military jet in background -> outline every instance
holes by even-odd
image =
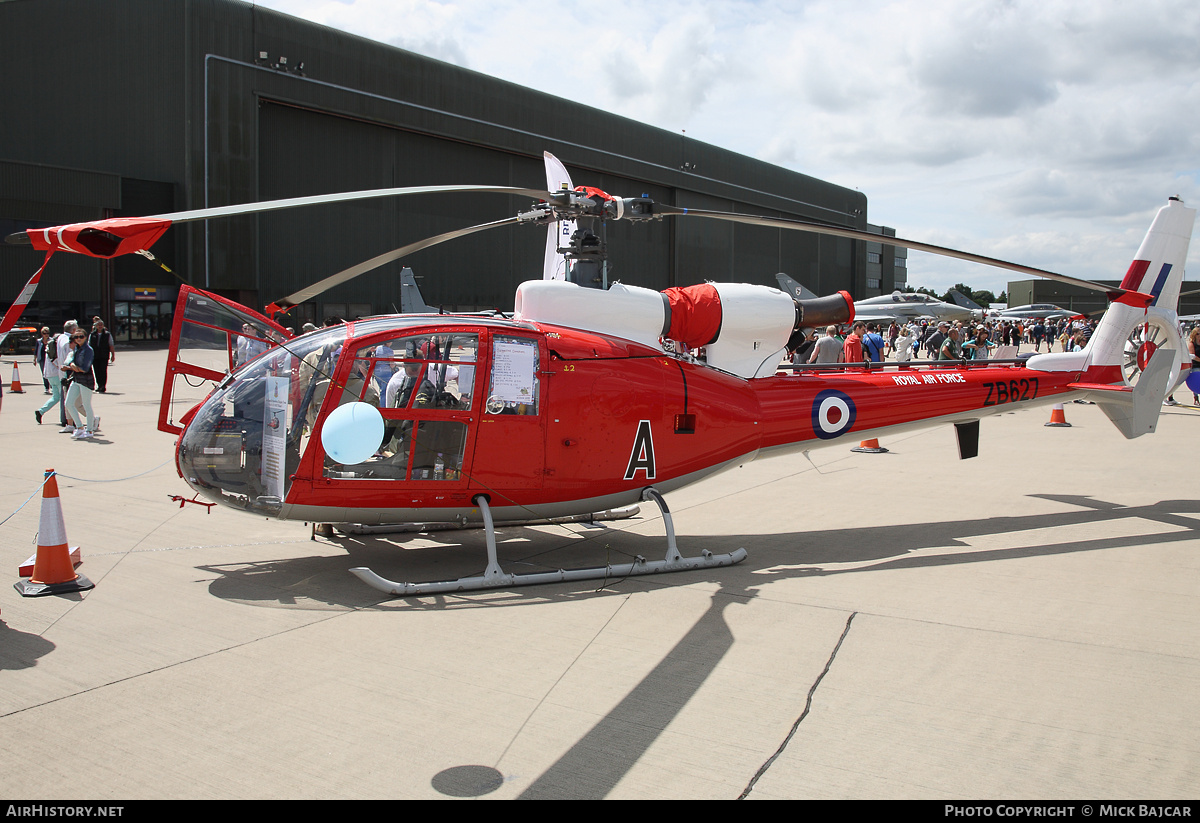
[[[959,321],[968,322],[974,317],[978,317],[978,312],[968,308],[947,303],[929,295],[918,293],[904,293],[897,290],[891,294],[878,296],[855,302],[855,319],[887,325],[894,320],[902,323],[914,320],[929,319],[951,322]]]
[[[987,312],[990,318],[1015,320],[1034,319],[1056,320],[1063,319],[1068,319],[1079,316],[1080,312],[1062,308],[1053,304],[1042,303],[1025,305],[1001,310]]]
[[[887,325],[893,321],[906,324],[912,320],[945,320],[949,324],[961,319],[964,324],[973,318],[983,319],[983,308],[958,292],[950,292],[959,305],[949,304],[930,295],[896,290],[891,294],[885,294],[872,298],[854,301],[854,319],[869,323]],[[817,296],[782,272],[775,276],[780,290],[798,300],[809,300]]]
[[[974,318],[982,318],[983,309],[958,292],[951,292],[966,303],[955,305],[921,293],[905,293],[898,290],[891,293],[854,302],[854,319],[888,325],[894,320],[903,323],[914,320],[927,319],[951,322],[959,320],[966,322]],[[782,272],[775,276],[782,290],[796,299],[810,299],[816,295]]]
[[[816,294],[784,273],[780,272],[775,275],[782,291],[796,299],[810,299],[817,296]]]

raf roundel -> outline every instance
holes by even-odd
[[[817,394],[812,404],[812,424],[815,435],[822,439],[830,439],[840,436],[852,427],[856,418],[856,408],[853,400],[846,394],[838,390],[828,389]]]

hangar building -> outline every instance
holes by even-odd
[[[422,56],[235,0],[9,0],[0,3],[0,70],[4,117],[0,121],[0,233],[109,216],[141,215],[339,191],[459,183],[544,188],[543,150],[565,162],[574,180],[625,196],[643,195],[674,205],[800,218],[868,229],[866,195],[649,126]],[[258,307],[351,265],[424,237],[514,215],[531,202],[504,195],[440,194],[308,208],[179,225],[155,245],[152,251],[185,281]],[[610,278],[657,289],[715,279],[775,285],[774,274],[785,271],[820,294],[846,289],[857,299],[904,287],[904,251],[890,246],[696,219],[609,226]],[[491,231],[416,253],[294,308],[289,326],[332,314],[351,317],[394,310],[400,266],[414,267],[427,302],[451,309],[511,308],[516,284],[540,275],[545,230],[520,227]],[[50,264],[26,319],[48,323],[100,313],[123,341],[162,338],[168,333],[178,279],[139,256],[100,261],[60,253]],[[0,246],[0,305],[12,300],[43,259],[29,247]]]
[[[1012,307],[1043,303],[1052,304],[1084,314],[1097,315],[1107,309],[1108,301],[1104,294],[1068,284],[1042,279],[1009,281],[1007,289],[1008,305]],[[1187,280],[1182,283],[1178,312],[1184,316],[1200,315],[1200,282]],[[1101,285],[1120,287],[1121,280],[1098,280]]]

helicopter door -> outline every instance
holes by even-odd
[[[539,337],[492,332],[490,336],[490,358],[488,372],[477,377],[478,391],[482,396],[481,423],[475,446],[473,479],[483,488],[529,489],[542,487],[545,464],[545,386],[541,378],[546,355]]]
[[[226,374],[290,337],[285,329],[266,317],[238,303],[184,284],[180,288],[160,405],[158,428],[162,431],[177,434],[183,429],[174,422],[174,404],[182,404],[185,410],[194,409],[209,392],[207,381],[221,381]],[[182,384],[176,379],[183,376]]]
[[[441,331],[406,335],[367,342],[357,341],[352,361],[338,370],[335,383],[340,384],[340,393],[323,405],[318,398],[313,405],[323,418],[339,405],[357,401],[377,406],[384,421],[384,435],[375,454],[361,463],[346,466],[325,458],[323,473],[327,480],[400,480],[443,484],[464,483],[468,479],[473,435],[474,376],[477,365],[479,335],[475,332]],[[330,381],[318,381],[315,393],[325,397]],[[315,429],[316,418],[314,413],[308,424]]]

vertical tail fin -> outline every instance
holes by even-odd
[[[1163,399],[1176,386],[1190,363],[1179,333],[1177,306],[1196,210],[1186,207],[1174,196],[1158,212],[1120,287],[1129,291],[1112,301],[1083,352],[1039,355],[1027,361],[1027,368],[1048,371],[1082,371],[1081,382],[1071,386],[1091,397],[1123,434],[1131,438],[1154,430]]]
[[[975,311],[983,312],[983,307],[964,295],[956,289],[952,289],[949,293],[955,305]]]
[[[1167,205],[1161,208],[1142,243],[1121,284],[1122,288],[1137,291],[1154,296],[1154,305],[1172,311],[1177,310],[1180,291],[1196,210],[1186,207],[1178,197],[1171,197]]]
[[[803,285],[793,279],[783,272],[778,272],[776,276],[780,289],[791,296],[795,299],[814,299],[819,296]]]
[[[412,268],[404,267],[401,272],[401,313],[439,313],[439,309],[428,305],[424,300],[418,286]]]
[[[1178,302],[1196,210],[1185,206],[1179,198],[1173,197],[1158,212],[1121,284],[1122,288],[1147,294],[1155,298],[1148,309],[1116,301],[1107,309],[1088,346],[1087,366],[1124,366],[1131,334],[1138,323],[1152,324],[1157,330],[1158,341],[1148,351],[1136,353],[1140,370],[1156,348],[1163,346],[1174,349],[1179,357],[1187,358],[1178,334],[1177,314]],[[1172,389],[1179,374],[1178,363],[1172,373]]]

